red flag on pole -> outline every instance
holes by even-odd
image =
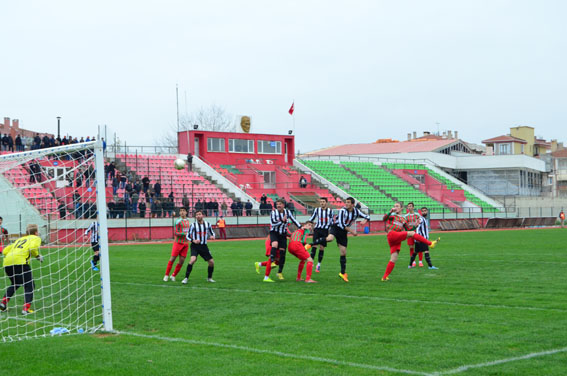
[[[294,109],[294,102],[292,102],[292,104],[288,112],[289,112],[290,115],[293,115]]]

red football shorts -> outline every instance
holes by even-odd
[[[269,236],[266,240],[265,245],[266,252],[266,256],[268,256],[269,257],[271,253],[271,242]]]
[[[406,231],[400,232],[392,231],[387,234],[388,245],[389,243],[390,249],[390,253],[399,252],[401,247],[401,244],[403,240],[407,239],[407,233]]]
[[[307,260],[310,256],[310,255],[305,249],[304,245],[301,243],[297,241],[293,241],[289,243],[288,250],[289,252],[301,260]]]
[[[172,248],[172,257],[176,257],[178,256],[185,257],[186,259],[188,252],[188,244],[183,244],[174,242]]]
[[[409,237],[408,239],[407,237],[407,243],[410,247],[411,246],[415,245],[415,241],[413,237]]]

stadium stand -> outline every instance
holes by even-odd
[[[301,161],[305,165],[365,204],[374,212],[385,212],[395,201],[408,202],[415,202],[417,206],[427,206],[433,213],[446,212],[463,212],[462,206],[465,201],[469,201],[470,206],[479,207],[488,212],[494,212],[498,210],[462,187],[423,164],[409,164],[362,162],[344,161],[336,163],[332,161],[306,159]]]
[[[174,162],[177,156],[173,155],[143,155],[117,154],[116,159],[118,163],[122,162],[126,166],[127,170],[132,172],[135,178],[140,180],[144,177],[148,177],[152,186],[155,182],[159,181],[162,187],[162,196],[167,197],[171,191],[173,192],[175,207],[181,207],[183,196],[185,193],[193,203],[199,200],[212,200],[220,203],[225,202],[229,208],[232,203],[232,199],[225,194],[216,186],[201,176],[196,172],[185,169],[181,170],[176,170],[174,166]]]

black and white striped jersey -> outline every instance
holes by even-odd
[[[200,240],[200,244],[206,244],[209,237],[214,237],[215,235],[211,225],[208,222],[204,221],[201,223],[195,222],[191,224],[190,228],[186,236],[186,238],[190,241],[196,240]]]
[[[323,229],[328,229],[333,223],[333,210],[330,208],[323,209],[321,208],[316,208],[311,216],[310,221],[314,222],[315,224],[314,228]]]
[[[335,223],[336,226],[344,230],[351,225],[360,217],[370,221],[370,216],[367,215],[360,211],[359,209],[355,208],[350,212],[344,207],[340,209]]]
[[[271,226],[270,231],[276,232],[283,235],[287,233],[287,225],[290,221],[296,225],[300,229],[301,225],[296,219],[290,211],[291,210],[285,209],[280,213],[277,209],[273,209],[270,216],[270,220]],[[283,218],[287,216],[287,220],[285,222]]]
[[[92,222],[85,232],[85,235],[88,235],[90,232],[90,239],[91,243],[98,243],[100,238],[100,233],[99,235],[100,227],[99,223],[95,221],[96,222]]]
[[[427,239],[429,239],[429,225],[427,219],[420,215],[419,218],[419,224],[416,230],[417,233]]]

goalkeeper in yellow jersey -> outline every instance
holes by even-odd
[[[5,312],[9,301],[19,287],[23,285],[25,293],[24,298],[25,303],[21,314],[26,315],[34,312],[30,307],[33,300],[34,285],[32,271],[29,263],[32,256],[42,262],[44,257],[39,254],[39,249],[41,245],[41,239],[38,235],[38,226],[35,224],[29,224],[26,231],[26,235],[18,239],[3,250],[4,259],[3,264],[5,272],[11,283],[0,303],[0,310]]]

